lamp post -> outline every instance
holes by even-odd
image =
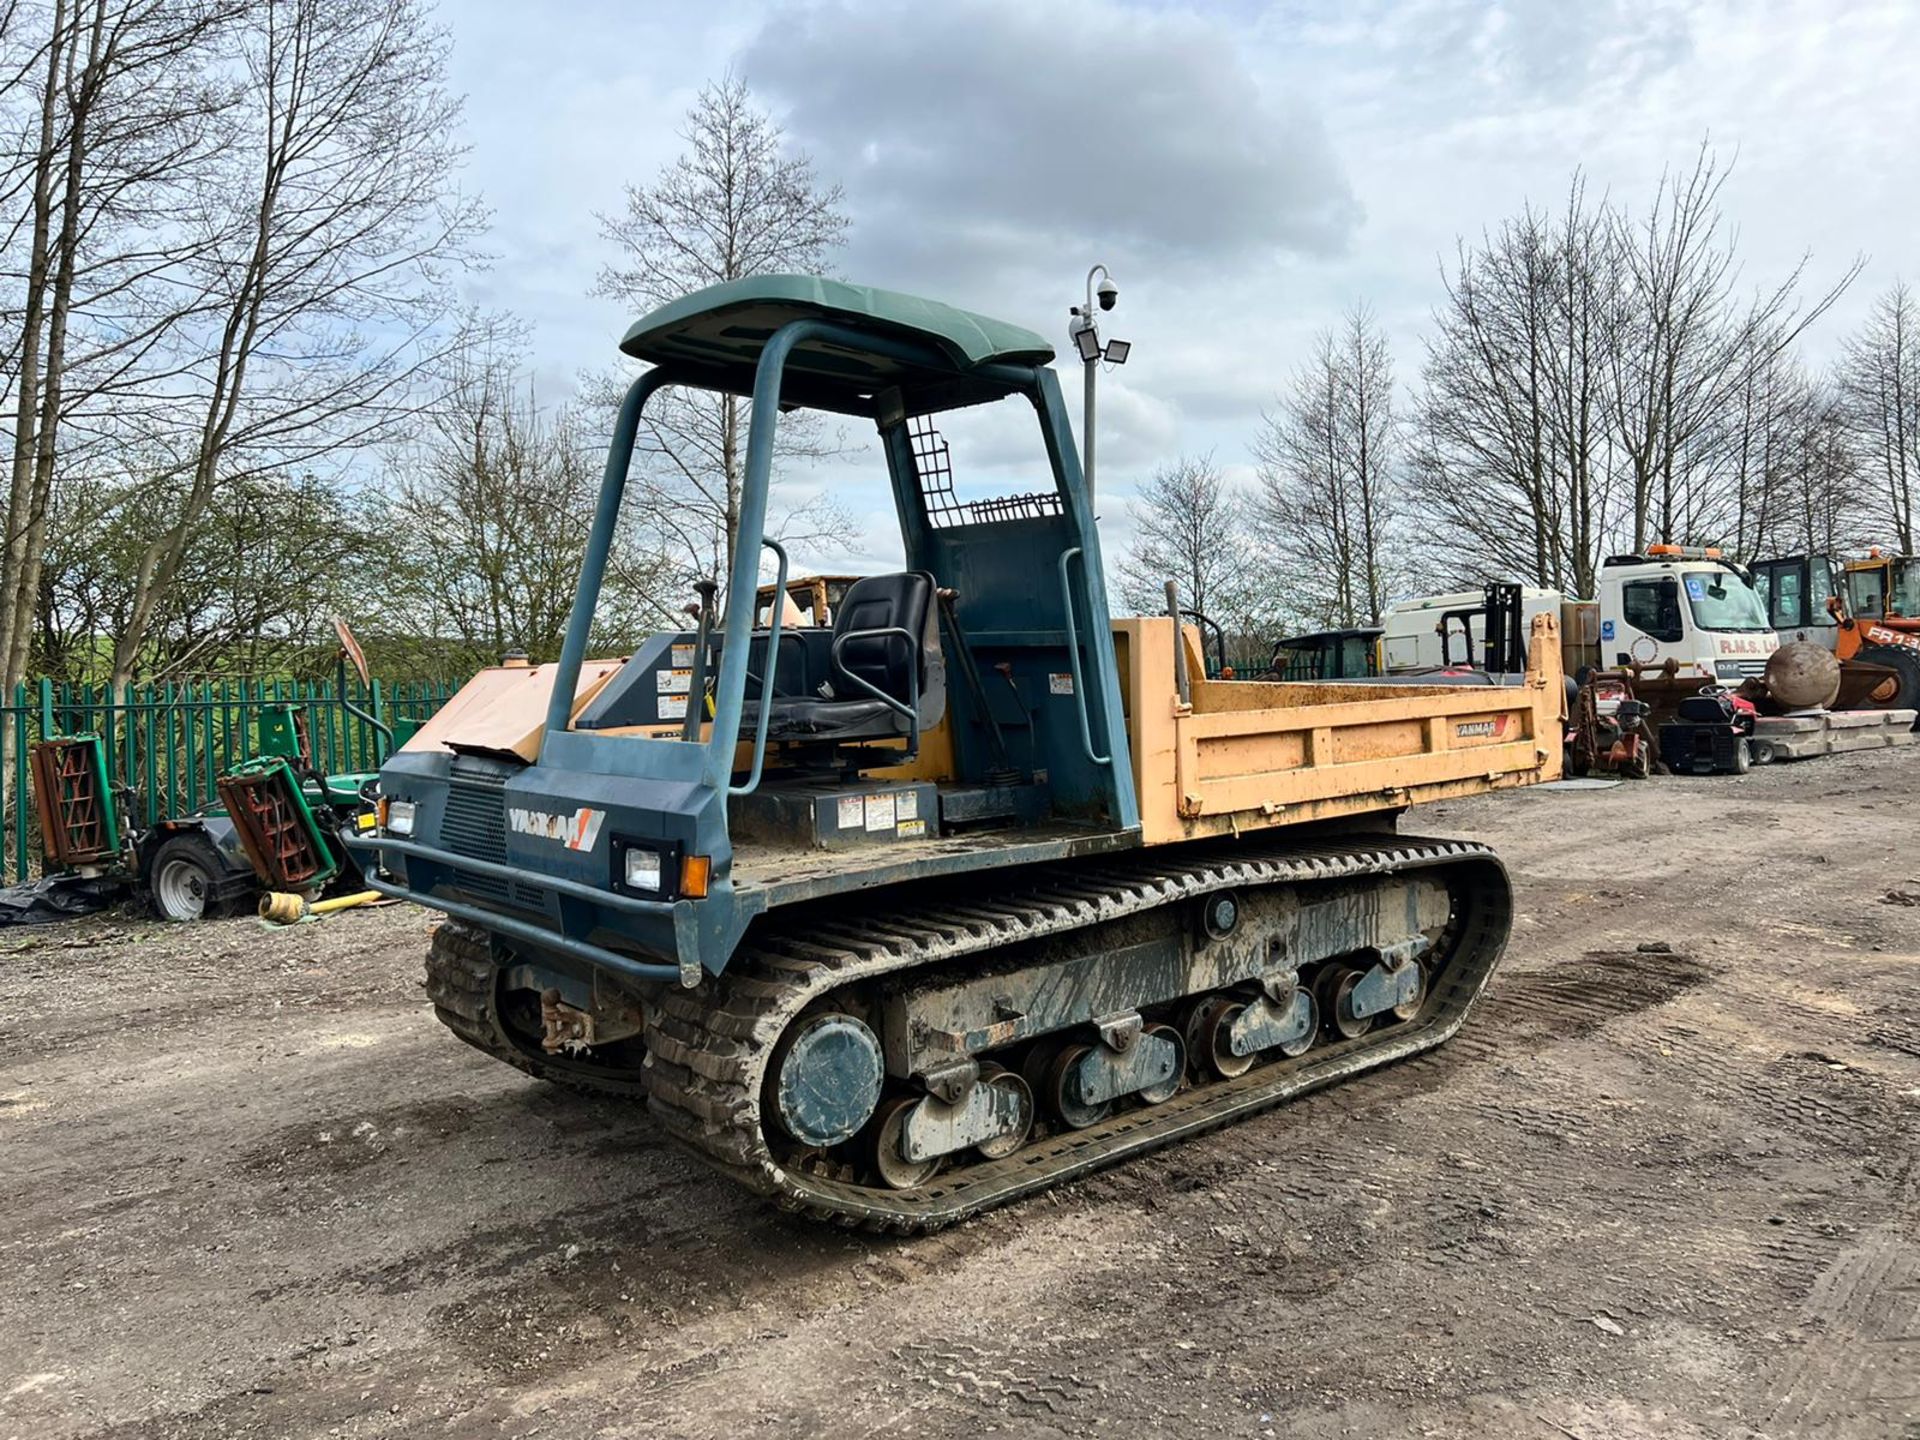
[[[1102,345],[1094,310],[1111,311],[1117,303],[1118,288],[1104,264],[1096,264],[1087,272],[1085,305],[1070,308],[1069,334],[1083,362],[1084,379],[1083,452],[1083,472],[1090,504],[1094,496],[1096,440],[1096,383],[1099,364],[1103,359],[1116,365],[1125,363],[1130,350],[1130,342],[1115,339]],[[1095,276],[1102,277],[1096,290]]]

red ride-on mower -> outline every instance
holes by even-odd
[[[1650,706],[1634,698],[1630,681],[1616,672],[1596,672],[1577,691],[1572,721],[1567,735],[1566,770],[1573,777],[1606,772],[1628,778],[1645,779],[1653,772],[1655,741],[1646,721]]]

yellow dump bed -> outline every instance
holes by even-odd
[[[1122,619],[1114,624],[1145,844],[1149,845],[1338,818],[1559,778],[1562,769],[1565,703],[1557,622],[1545,615],[1534,621],[1524,684],[1506,687],[1206,680],[1196,631],[1184,630],[1192,703],[1182,703],[1176,686],[1173,621],[1159,618]]]

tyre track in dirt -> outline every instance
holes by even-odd
[[[1920,915],[1878,900],[1909,869],[1887,816],[1920,803],[1920,766],[1869,755],[1820,785],[1817,765],[1716,782],[1497,797],[1423,813],[1419,829],[1492,841],[1514,867],[1523,914],[1507,959],[1460,1036],[1442,1050],[943,1234],[907,1243],[851,1235],[773,1214],[686,1163],[631,1109],[550,1092],[440,1037],[417,996],[418,915],[347,915],[269,950],[238,922],[196,935],[126,926],[75,952],[0,960],[0,1206],[0,1388],[0,1436],[736,1435],[745,1428],[858,1435],[1288,1434],[1867,1437],[1897,1435],[1919,1387],[1914,1168],[1920,1097]]]

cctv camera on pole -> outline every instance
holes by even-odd
[[[1099,311],[1112,311],[1117,303],[1119,289],[1104,264],[1097,264],[1088,271],[1085,305],[1070,308],[1069,334],[1083,362],[1084,378],[1084,410],[1082,440],[1084,477],[1090,503],[1094,495],[1095,455],[1096,377],[1101,359],[1117,365],[1126,363],[1131,343],[1116,339],[1102,345],[1095,317],[1096,296]],[[1096,290],[1095,275],[1101,276]]]

